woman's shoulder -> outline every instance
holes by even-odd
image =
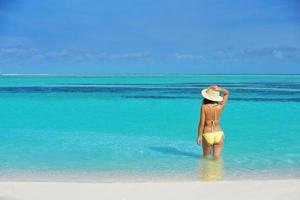
[[[210,109],[214,106],[207,104],[203,104],[202,106],[202,110],[203,108],[206,112],[206,110],[212,110]]]
[[[205,109],[209,106],[207,104],[203,104],[200,106],[204,109]]]

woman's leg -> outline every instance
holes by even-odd
[[[211,145],[207,142],[205,138],[203,136],[202,141],[203,155],[204,158],[209,158],[211,153]]]
[[[221,140],[220,142],[213,145],[213,151],[214,159],[218,159],[221,158],[222,154],[222,150],[224,145],[224,135],[223,135]]]

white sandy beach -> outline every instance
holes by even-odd
[[[85,200],[103,199],[108,200],[154,200],[163,199],[182,200],[207,199],[205,200],[218,199],[236,199],[251,200],[255,199],[272,200],[277,199],[296,200],[300,199],[300,180],[251,180],[247,181],[232,181],[210,182],[160,182],[138,183],[78,183],[56,182],[0,182],[0,200],[56,200],[60,199]]]

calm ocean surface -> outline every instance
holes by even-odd
[[[273,179],[300,178],[300,75],[171,75],[135,76],[121,76],[74,77],[40,77],[0,76],[0,180],[45,180],[111,181],[180,180],[194,180],[217,179],[223,180],[242,179]],[[217,84],[230,90],[231,94],[228,104],[223,114],[221,125],[225,133],[225,144],[223,154],[223,160],[218,162],[201,159],[202,150],[196,143],[197,129],[200,116],[200,105],[202,101],[200,90],[212,84]]]

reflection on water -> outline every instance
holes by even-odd
[[[200,159],[199,172],[199,176],[200,180],[209,181],[218,181],[223,180],[223,160],[222,158],[216,159],[206,158],[202,158]]]

